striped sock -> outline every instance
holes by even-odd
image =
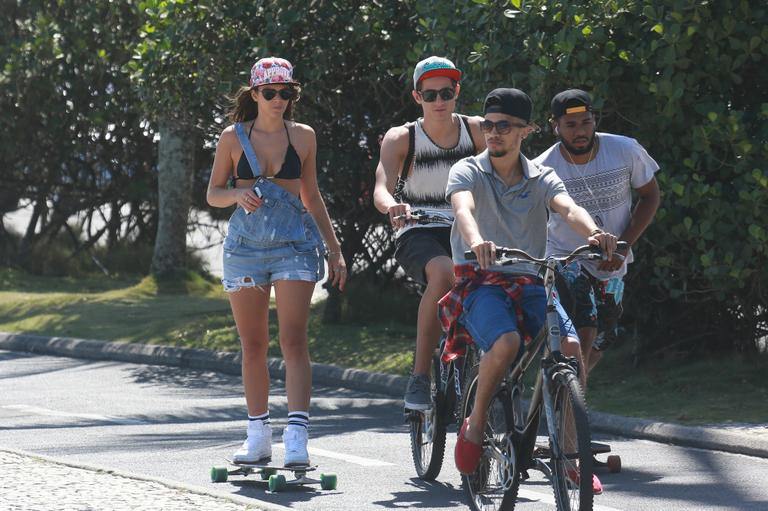
[[[248,415],[248,419],[250,424],[252,421],[260,421],[263,423],[262,424],[266,425],[270,423],[269,417],[269,413],[268,411],[263,414],[254,416]]]
[[[309,416],[308,412],[300,411],[295,411],[293,412],[289,412],[288,417],[288,425],[293,425],[302,427],[308,429],[309,423]]]

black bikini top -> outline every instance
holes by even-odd
[[[290,140],[287,125],[285,125],[289,143],[280,172],[268,178],[291,179],[299,179],[301,176],[301,161]],[[237,164],[234,180],[243,179],[254,179],[255,177],[244,151]],[[251,126],[248,135],[249,140],[255,122]]]

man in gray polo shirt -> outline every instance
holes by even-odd
[[[481,443],[490,399],[506,370],[523,352],[522,334],[534,336],[544,323],[546,296],[534,266],[495,267],[495,246],[523,249],[534,257],[545,257],[548,209],[555,211],[589,243],[601,246],[610,260],[616,245],[616,237],[599,229],[586,211],[574,203],[553,169],[536,165],[519,152],[522,142],[536,127],[531,124],[532,102],[521,90],[505,88],[489,92],[484,105],[484,121],[480,124],[488,148],[483,153],[461,160],[451,168],[446,191],[456,216],[451,235],[451,244],[458,282],[451,293],[441,300],[441,307],[455,307],[457,302],[463,312],[458,320],[485,354],[480,362],[478,387],[472,414],[462,425],[455,451],[456,465],[464,475],[474,472],[482,452]],[[581,360],[578,337],[558,303],[562,331],[567,336],[562,343],[563,353]],[[477,257],[477,264],[470,264],[462,254],[471,249]],[[516,309],[522,312],[525,325],[517,325]]]

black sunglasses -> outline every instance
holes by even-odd
[[[504,135],[510,133],[513,127],[520,128],[524,128],[529,126],[525,124],[513,123],[509,121],[504,120],[496,122],[488,120],[484,120],[479,123],[482,133],[491,133],[495,127],[496,130],[499,135]]]
[[[279,94],[280,98],[287,101],[295,98],[297,94],[296,89],[292,88],[286,88],[278,90],[270,88],[263,88],[259,90],[261,94],[268,102],[275,98],[275,96]]]
[[[419,91],[419,94],[425,102],[432,102],[436,101],[438,95],[445,101],[449,101],[455,97],[455,89],[450,87],[446,87],[439,90],[430,89]]]

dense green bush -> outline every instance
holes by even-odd
[[[486,91],[497,85],[517,86],[531,93],[540,123],[545,121],[550,97],[563,88],[578,87],[591,92],[602,112],[600,129],[636,137],[660,163],[659,180],[664,196],[656,221],[637,248],[639,257],[632,270],[629,300],[631,316],[648,336],[649,348],[691,350],[703,345],[715,349],[754,350],[754,339],[766,334],[768,274],[762,270],[768,261],[768,234],[765,227],[768,210],[768,122],[768,8],[764,2],[740,0],[710,1],[609,1],[513,0],[509,2],[476,0],[472,3],[418,4],[423,42],[415,52],[451,52],[469,73],[465,88],[478,101]],[[535,154],[553,141],[548,135],[530,143],[527,152]]]

